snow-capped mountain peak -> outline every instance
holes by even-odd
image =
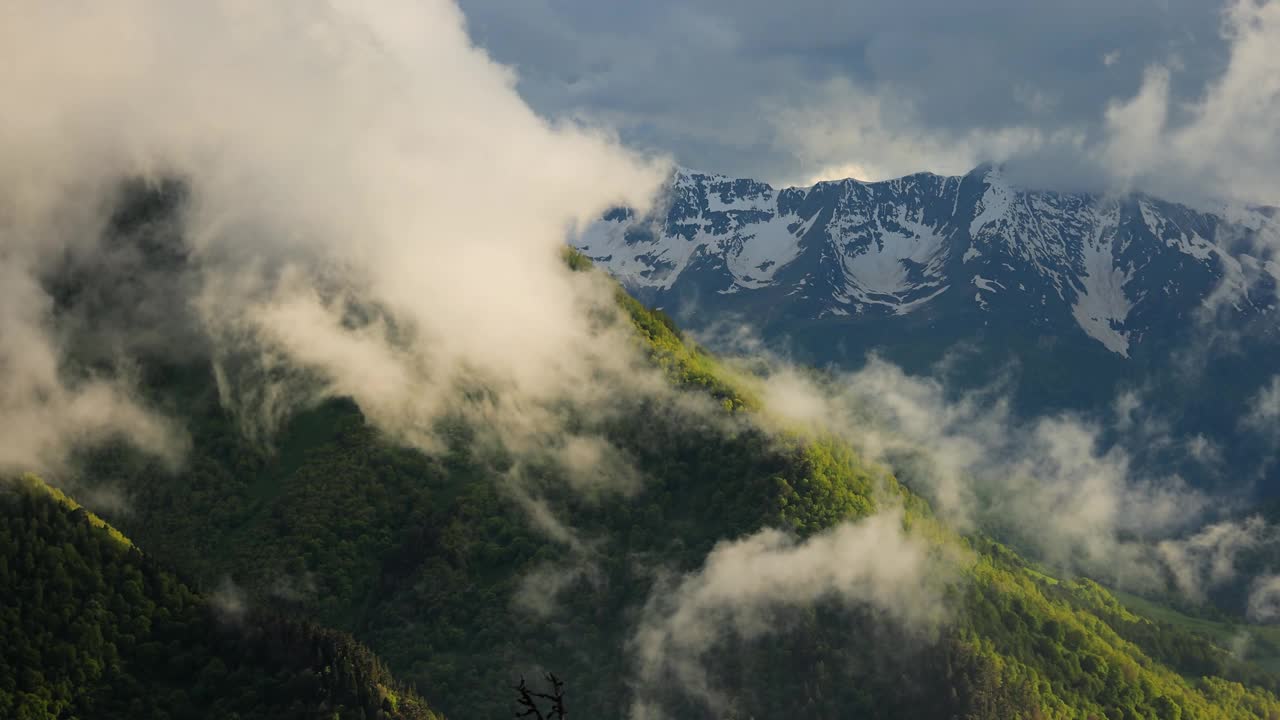
[[[844,318],[843,322],[908,315],[926,309],[974,314],[983,324],[1000,319],[1046,326],[1066,319],[1111,352],[1124,357],[1169,312],[1186,317],[1224,293],[1245,297],[1241,312],[1267,312],[1274,302],[1251,297],[1273,295],[1280,271],[1262,239],[1280,239],[1276,220],[1264,210],[1202,211],[1136,194],[1122,197],[1027,190],[1012,185],[997,167],[986,165],[963,176],[946,177],[925,173],[879,182],[841,180],[779,189],[755,180],[677,169],[656,209],[643,218],[624,208],[615,208],[573,240],[574,244],[647,300],[675,307],[692,302],[742,313],[759,304],[769,315],[803,319]]]

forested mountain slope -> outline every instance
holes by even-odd
[[[0,717],[28,720],[47,718],[314,718],[431,720],[438,717],[417,697],[394,681],[379,659],[347,634],[240,606],[233,597],[212,598],[193,589],[138,550],[125,536],[34,476],[0,483],[0,713]]]
[[[1150,717],[1274,717],[1276,678],[1240,661],[1208,638],[1132,615],[1094,582],[1054,580],[991,539],[958,536],[933,519],[926,503],[834,438],[778,430],[765,421],[750,377],[737,374],[680,337],[669,318],[617,293],[638,344],[677,391],[664,402],[626,399],[598,428],[644,479],[623,495],[577,493],[554,464],[525,463],[523,483],[511,482],[512,455],[475,441],[482,429],[463,417],[440,420],[450,445],[437,455],[406,449],[371,426],[355,403],[335,398],[293,417],[267,450],[246,440],[200,363],[154,365],[147,381],[158,399],[186,411],[193,442],[186,468],[174,474],[122,448],[100,450],[85,464],[127,496],[131,511],[112,518],[149,550],[212,586],[229,578],[247,591],[247,602],[339,627],[367,644],[452,718],[500,717],[511,710],[511,682],[550,669],[568,680],[570,708],[578,717]],[[708,571],[730,540],[766,537],[785,553],[787,541],[760,533],[777,527],[801,543],[824,543],[886,515],[910,537],[923,539],[941,571],[942,608],[922,624],[832,590],[792,601],[784,593],[750,611],[787,631],[764,635],[711,607],[706,642],[690,649],[670,634],[657,658],[646,654],[644,644],[669,605],[688,598],[679,580]],[[691,662],[714,693],[711,703],[684,672]],[[569,530],[548,533],[547,516]],[[569,263],[584,270],[589,263],[572,253]]]

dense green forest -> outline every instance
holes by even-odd
[[[413,694],[394,681],[380,660],[348,635],[267,613],[213,601],[162,568],[115,529],[39,479],[29,476],[0,485],[0,669],[0,717],[27,720],[50,718],[312,718],[432,720],[437,717]]]
[[[966,558],[947,592],[948,621],[930,629],[907,628],[873,609],[827,599],[775,618],[787,632],[760,640],[727,635],[714,643],[708,678],[731,701],[715,714],[676,684],[644,690],[671,717],[953,718],[1280,718],[1277,677],[1239,660],[1208,634],[1136,615],[1091,580],[1051,577],[986,535],[958,536],[934,519],[925,501],[836,439],[779,431],[763,421],[751,384],[682,337],[669,318],[618,291],[617,300],[638,346],[681,395],[700,400],[697,412],[657,397],[619,397],[619,409],[593,426],[645,479],[633,494],[591,496],[569,491],[555,464],[528,463],[525,488],[587,541],[584,548],[539,530],[511,492],[509,456],[474,439],[481,430],[461,416],[439,420],[448,448],[430,455],[401,446],[374,428],[354,402],[336,397],[294,416],[267,447],[249,441],[221,402],[205,361],[158,362],[144,369],[155,403],[182,410],[194,442],[184,467],[175,473],[123,447],[98,448],[81,458],[86,483],[108,483],[124,496],[126,510],[106,517],[146,550],[146,555],[56,494],[9,493],[0,575],[7,590],[6,651],[0,682],[0,716],[43,717],[135,717],[129,703],[155,701],[157,717],[312,716],[319,707],[346,716],[431,717],[372,655],[451,718],[511,717],[517,678],[553,671],[566,680],[570,712],[578,718],[626,717],[635,689],[635,664],[628,652],[638,618],[663,576],[695,572],[718,542],[777,527],[802,539],[892,505],[901,507],[903,526],[939,551]],[[234,582],[253,611],[229,632],[207,599],[159,568],[176,568],[202,589]],[[570,267],[590,272],[589,262],[569,252]],[[304,618],[336,632],[281,619]]]

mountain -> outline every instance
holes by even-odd
[[[914,315],[961,318],[980,324],[1022,324],[1063,335],[1083,335],[1117,357],[1128,358],[1183,331],[1206,304],[1224,300],[1244,319],[1273,312],[1280,265],[1258,252],[1259,236],[1280,232],[1280,225],[1267,210],[1205,212],[1142,195],[1116,197],[1021,190],[1010,185],[997,168],[985,165],[960,178],[923,173],[883,182],[829,181],[806,188],[777,189],[757,181],[677,170],[658,209],[641,219],[625,208],[612,210],[578,237],[574,244],[646,300],[668,306],[694,302],[690,317],[729,310],[748,317],[768,307],[762,322],[855,318],[866,324]]]
[[[575,237],[573,243],[644,301],[662,308],[713,343],[743,324],[777,350],[804,362],[857,368],[872,351],[918,373],[952,372],[957,386],[971,388],[1015,378],[1015,405],[1030,415],[1067,410],[1106,413],[1125,391],[1143,391],[1188,437],[1200,434],[1245,457],[1256,450],[1236,433],[1238,415],[1276,370],[1270,359],[1280,348],[1276,311],[1280,264],[1273,256],[1280,229],[1274,208],[1219,208],[1209,212],[1143,195],[1068,194],[1015,188],[995,166],[982,166],[961,177],[922,173],[884,182],[836,181],[780,189],[755,181],[678,169],[654,209],[641,218],[628,208],[614,208]],[[1146,458],[1156,466],[1171,459]]]
[[[492,403],[510,387],[468,387],[432,429],[440,447],[412,448],[353,399],[330,393],[292,410],[266,445],[246,431],[202,342],[190,341],[179,353],[139,351],[132,371],[147,402],[173,412],[190,434],[187,455],[177,469],[116,440],[83,449],[66,484],[110,490],[118,500],[99,509],[103,520],[21,489],[2,525],[3,579],[6,641],[21,649],[21,666],[5,666],[0,689],[26,704],[51,699],[26,715],[129,717],[117,707],[155,696],[174,717],[222,717],[294,706],[314,711],[335,679],[366,717],[404,700],[369,655],[335,678],[327,639],[312,652],[271,656],[273,632],[224,633],[214,598],[186,588],[234,586],[248,612],[335,628],[347,649],[365,646],[451,718],[509,717],[517,681],[551,671],[564,679],[573,717],[692,718],[1270,718],[1280,714],[1280,677],[1266,670],[1280,652],[1268,631],[1233,617],[1193,618],[1160,605],[1125,604],[1092,580],[1037,565],[979,529],[962,534],[939,519],[921,495],[834,435],[780,424],[761,398],[760,378],[735,370],[686,337],[671,318],[615,287],[596,313],[638,353],[631,377],[653,382],[652,392],[624,392],[603,373],[578,379],[609,411],[590,413],[574,397],[554,398],[556,426],[532,449],[495,442],[492,427],[526,419],[527,405]],[[129,258],[181,275],[180,194],[161,186],[128,196],[132,230],[113,233],[111,242],[144,244]],[[103,271],[50,280],[63,303],[118,287],[121,278]],[[581,253],[568,252],[571,280],[608,285]],[[631,481],[610,492],[598,483],[623,464]],[[585,459],[586,479],[555,459],[565,450]],[[104,520],[147,551],[130,550]],[[571,444],[584,436],[599,440],[596,451]],[[1257,640],[1245,650],[1232,644],[1243,633]],[[68,639],[87,636],[86,656]],[[165,566],[193,579],[184,585]]]
[[[345,634],[239,607],[230,592],[218,596],[199,593],[139,551],[128,538],[40,479],[29,476],[0,483],[0,634],[0,716],[16,719],[162,717],[187,718],[382,718],[386,720],[433,720],[437,717],[415,695],[397,684],[376,657]]]
[[[1265,717],[1280,711],[1277,677],[1235,657],[1224,641],[1201,633],[1194,617],[1182,625],[1135,615],[1091,580],[1051,578],[1005,547],[980,535],[962,539],[934,521],[926,503],[833,438],[776,437],[754,420],[759,410],[748,383],[681,338],[666,317],[619,294],[638,340],[681,393],[715,398],[722,422],[693,422],[674,407],[634,406],[610,423],[608,440],[627,452],[648,481],[635,495],[585,499],[563,491],[566,481],[548,467],[541,488],[547,509],[588,538],[598,563],[581,570],[571,547],[547,534],[506,495],[503,466],[469,440],[473,433],[460,425],[447,452],[437,458],[403,448],[368,424],[357,406],[339,398],[296,416],[282,434],[274,454],[263,454],[241,439],[210,384],[185,403],[198,418],[190,469],[170,476],[125,454],[103,453],[92,460],[99,472],[121,479],[134,507],[118,519],[160,553],[207,579],[234,576],[250,601],[348,629],[455,718],[497,717],[511,711],[509,687],[517,677],[552,670],[567,680],[570,711],[586,717],[635,717],[635,696],[642,692],[652,717],[979,718],[1038,717]],[[662,583],[662,574],[696,575],[720,545],[778,527],[798,538],[817,538],[899,503],[905,507],[904,523],[945,552],[974,556],[947,597],[947,622],[927,629],[901,624],[878,608],[822,595],[794,610],[766,604],[759,612],[787,629],[783,636],[710,631],[706,676],[728,704],[709,709],[677,675],[648,678],[633,653],[646,610],[679,595]],[[311,584],[307,592],[281,592],[281,579]],[[529,591],[549,604],[531,609]]]

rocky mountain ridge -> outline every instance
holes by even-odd
[[[959,177],[922,173],[882,182],[826,181],[807,188],[776,188],[761,182],[677,169],[656,208],[643,218],[626,208],[615,208],[572,240],[573,244],[646,300],[676,312],[697,327],[699,312],[732,313],[758,318],[757,302],[767,308],[766,316],[810,321],[847,317],[883,322],[943,304],[983,325],[996,316],[1062,331],[1070,324],[1115,355],[1126,357],[1150,336],[1174,332],[1200,314],[1225,309],[1243,321],[1274,313],[1280,269],[1267,244],[1280,238],[1280,223],[1265,209],[1227,208],[1205,211],[1143,195],[1070,194],[1021,189],[1008,182],[998,168],[987,165]]]

